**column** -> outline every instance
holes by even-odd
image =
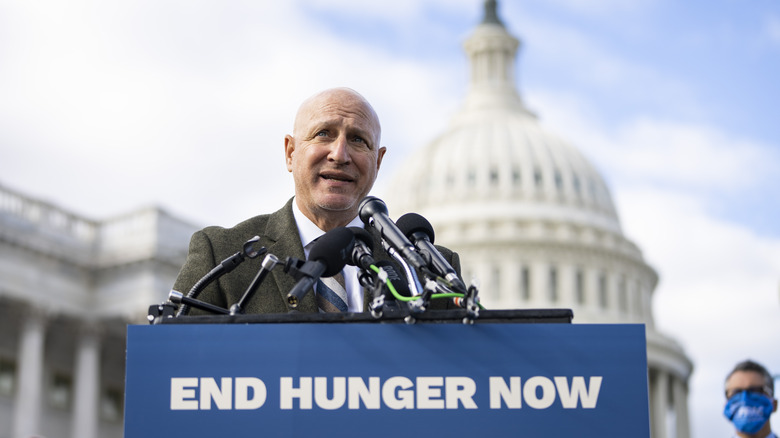
[[[75,438],[98,438],[98,421],[100,386],[100,341],[98,327],[94,324],[87,324],[79,332],[79,338],[77,342],[75,373],[74,409],[71,436]]]
[[[668,391],[667,390],[669,382],[667,373],[662,370],[656,370],[655,380],[652,386],[651,403],[652,403],[651,410],[651,433],[653,438],[666,438],[667,432],[667,427],[666,423],[667,417]]]
[[[12,437],[26,437],[39,435],[41,431],[41,426],[40,422],[43,390],[43,375],[46,319],[43,312],[35,309],[30,309],[26,314],[23,320],[18,355],[18,380],[19,384],[15,400],[14,422]]]
[[[676,438],[690,438],[689,420],[687,400],[688,394],[687,388],[685,383],[682,379],[675,378],[673,381],[673,391],[674,405],[676,416]]]

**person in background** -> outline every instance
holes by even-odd
[[[777,409],[777,401],[774,397],[774,381],[772,375],[762,365],[750,360],[746,360],[737,364],[727,377],[725,383],[725,393],[727,401],[724,410],[724,414],[733,424],[736,430],[735,437],[746,438],[777,438],[777,435],[772,432],[769,418]]]

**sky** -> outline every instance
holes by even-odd
[[[468,62],[460,46],[483,16],[481,0],[395,0],[389,3],[346,0],[239,1],[167,0],[106,1],[0,0],[0,185],[92,219],[109,219],[154,204],[196,225],[231,225],[259,213],[275,211],[292,195],[292,181],[283,164],[283,142],[300,101],[322,89],[339,85],[354,88],[372,102],[383,123],[382,144],[389,149],[373,194],[381,197],[389,178],[409,154],[444,131],[468,89]],[[600,170],[611,189],[626,236],[642,249],[645,259],[661,276],[652,301],[657,329],[678,341],[694,364],[689,403],[693,438],[729,436],[731,428],[722,415],[722,381],[736,362],[751,357],[780,375],[780,125],[777,121],[780,92],[780,4],[775,0],[631,0],[519,0],[499,2],[499,14],[511,33],[522,40],[517,67],[517,84],[524,101],[545,127],[581,150]],[[780,431],[780,414],[775,414],[772,429]]]

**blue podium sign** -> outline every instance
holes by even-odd
[[[535,437],[649,437],[646,346],[644,325],[508,324],[357,324],[156,325],[128,327],[127,349],[125,437],[285,437],[332,436],[347,437],[446,436]]]

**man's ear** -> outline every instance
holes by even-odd
[[[287,168],[288,172],[292,172],[292,155],[294,151],[295,147],[295,139],[290,135],[286,135],[284,140],[285,158]]]
[[[378,152],[377,157],[377,169],[378,171],[381,166],[382,160],[384,155],[386,152],[386,147],[380,147],[377,152]]]

